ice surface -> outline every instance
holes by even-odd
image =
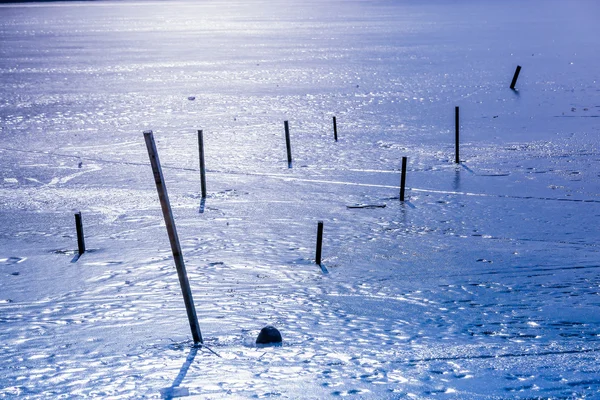
[[[49,398],[67,397],[330,398],[592,398],[600,396],[600,274],[597,227],[600,221],[598,119],[600,112],[597,45],[599,5],[593,1],[284,1],[243,0],[234,2],[86,2],[7,4],[0,6],[0,227],[0,397]],[[142,135],[147,128],[154,130],[206,347],[194,349]],[[196,132],[203,128],[209,198],[201,200]],[[283,347],[256,348],[256,335],[270,323],[283,334]],[[73,213],[81,209],[88,251],[75,263],[76,241]],[[324,220],[324,275],[313,260],[318,220]],[[461,166],[454,165],[454,106],[461,109]],[[407,203],[398,202],[401,156],[408,156]],[[294,162],[288,169],[282,121],[289,120]],[[508,88],[516,65],[523,66],[515,92]],[[334,143],[331,118],[337,116],[339,141]]]

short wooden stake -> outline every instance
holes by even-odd
[[[202,198],[206,198],[207,194],[206,188],[206,184],[205,161],[204,149],[203,138],[203,130],[198,130],[199,157],[200,167],[201,186]]]
[[[285,134],[286,144],[287,154],[288,166],[292,167],[291,166],[292,162],[292,157],[290,139],[289,129],[289,125],[288,121],[284,121]]]
[[[186,309],[194,343],[203,343],[189,282],[187,275],[175,224],[161,167],[152,131],[143,131],[147,148],[157,190],[171,246]]]
[[[316,264],[321,265],[322,244],[323,232],[323,221],[319,221],[318,223],[317,238],[316,249],[316,253],[315,260]]]
[[[402,157],[402,170],[401,175],[400,196],[400,201],[404,202],[405,198],[405,191],[406,175],[407,161],[407,157]]]
[[[459,108],[457,105],[455,108],[455,163],[458,164],[460,163],[459,154]]]
[[[521,66],[517,66],[511,83],[510,88],[514,90],[515,88],[516,83],[521,69]]]
[[[77,234],[78,247],[78,251],[79,255],[82,255],[85,251],[86,250],[85,245],[83,229],[81,212],[77,212],[75,215],[76,230]]]
[[[337,130],[337,123],[336,118],[337,117],[333,116],[333,124],[334,138],[336,142],[338,141]]]

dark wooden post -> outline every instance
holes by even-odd
[[[198,129],[199,158],[200,166],[201,187],[202,199],[206,198],[207,193],[206,189],[206,185],[205,162],[204,150],[203,139],[203,131]]]
[[[455,108],[455,163],[459,164],[460,163],[459,154],[459,108],[457,105]]]
[[[285,134],[286,144],[287,154],[288,166],[291,167],[292,161],[291,145],[290,141],[289,126],[288,121],[284,121]]]
[[[81,212],[77,212],[75,215],[76,230],[77,234],[78,247],[78,251],[79,255],[82,255],[85,251],[86,250],[85,245],[84,235],[83,231],[82,218]]]
[[[407,161],[407,157],[402,157],[402,170],[401,175],[400,196],[400,201],[404,202],[405,196],[405,191],[406,175]]]
[[[152,131],[144,131],[144,135],[147,148],[157,190],[169,238],[181,288],[194,343],[203,343],[200,328],[198,322],[192,295],[177,233],[175,224],[161,167]]]
[[[510,88],[514,90],[515,88],[516,83],[521,69],[521,66],[517,66],[511,83]]]
[[[337,130],[337,123],[336,118],[337,117],[333,116],[333,124],[334,138],[336,142],[338,141]]]
[[[323,221],[319,221],[318,224],[317,238],[316,249],[316,255],[315,260],[316,264],[321,265],[322,244],[323,232]]]

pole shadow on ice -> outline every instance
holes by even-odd
[[[169,400],[178,397],[182,397],[189,396],[189,390],[184,387],[180,387],[187,374],[189,369],[193,362],[197,354],[199,347],[195,346],[190,349],[190,351],[186,359],[177,376],[170,387],[166,388],[160,390],[160,394],[163,399],[167,399]]]
[[[455,171],[455,175],[453,181],[453,190],[455,191],[459,191],[461,187],[461,172],[460,168],[456,168]]]

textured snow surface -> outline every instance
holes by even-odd
[[[0,5],[0,398],[174,398],[400,398],[600,398],[600,184],[598,48],[600,5],[594,1],[274,1],[36,3]],[[154,131],[206,347],[194,348],[141,131]],[[204,132],[209,197],[201,202],[196,130]],[[260,329],[271,323],[283,334],[283,346],[258,348],[253,344]],[[74,214],[81,209],[88,250],[77,262]],[[454,106],[461,112],[461,165],[454,164]],[[323,272],[313,261],[318,220],[324,221]],[[401,157],[408,156],[407,202],[398,201]],[[282,121],[289,120],[294,162],[288,169]],[[517,64],[523,66],[515,92],[508,88]],[[339,142],[333,141],[332,116],[337,116]]]

